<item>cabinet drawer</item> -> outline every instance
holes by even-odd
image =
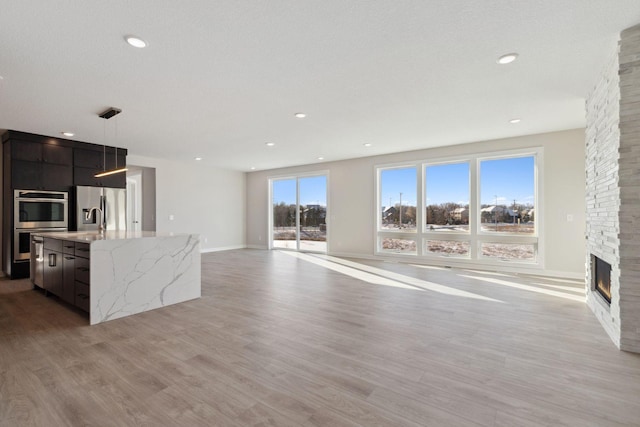
[[[58,239],[50,238],[45,237],[43,240],[43,245],[45,249],[54,250],[52,251],[62,252],[63,245],[63,241]]]
[[[86,243],[75,242],[75,254],[77,257],[88,258],[90,257],[90,244]]]
[[[75,294],[74,305],[79,308],[89,313],[90,305],[90,289],[89,285],[75,281]]]
[[[75,260],[75,278],[76,282],[82,282],[86,284],[90,284],[90,263],[88,259],[84,258],[77,257]]]
[[[71,241],[64,240],[63,242],[62,240],[62,252],[65,254],[71,255],[75,255],[75,243]]]

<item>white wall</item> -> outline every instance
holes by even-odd
[[[245,173],[210,167],[204,162],[185,163],[177,161],[131,155],[127,155],[127,164],[156,168],[156,228],[158,232],[195,233],[200,234],[201,250],[205,252],[210,251],[245,247],[246,208],[245,203]],[[174,219],[170,220],[169,215],[173,215]]]
[[[329,170],[329,199],[330,217],[328,226],[330,235],[329,254],[359,257],[374,257],[375,189],[375,166],[389,163],[432,159],[450,156],[532,147],[544,147],[544,240],[545,244],[544,257],[545,274],[580,278],[584,278],[585,241],[584,236],[585,225],[584,129],[565,131],[497,140],[334,162],[247,173],[247,243],[249,247],[267,248],[268,236],[268,210],[270,206],[268,199],[268,181],[270,177],[324,170]],[[353,212],[362,212],[363,216],[354,219]],[[573,215],[573,222],[567,221],[567,215]],[[504,270],[515,270],[505,266]]]

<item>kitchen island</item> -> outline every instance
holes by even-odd
[[[198,298],[201,296],[201,266],[198,235],[124,231],[108,231],[103,234],[95,232],[55,232],[38,234],[44,241],[44,256],[35,262],[42,262],[43,274],[41,288],[88,312],[91,325]]]

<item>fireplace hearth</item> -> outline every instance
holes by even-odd
[[[591,265],[592,271],[592,288],[596,290],[610,305],[611,301],[611,265],[605,261],[594,255],[592,255],[592,261]]]

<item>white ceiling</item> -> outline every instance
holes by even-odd
[[[57,136],[66,129],[75,132],[75,140],[127,147],[130,154],[189,160],[201,155],[204,163],[238,170],[263,169],[318,162],[319,155],[327,161],[573,128],[584,127],[584,100],[616,46],[618,32],[640,22],[640,0],[271,0],[204,0],[68,1],[0,0],[0,128]],[[114,118],[106,123],[96,115],[111,105],[124,110],[117,118],[118,137]],[[145,50],[131,48],[123,39],[126,34],[137,34],[150,44]],[[506,67],[496,64],[497,56],[518,51],[520,58]],[[295,112],[307,112],[307,119],[295,119]],[[523,119],[517,126],[507,122],[517,116]],[[266,148],[267,141],[277,144]]]

